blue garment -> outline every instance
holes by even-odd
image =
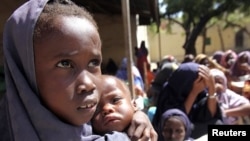
[[[127,82],[128,81],[128,77],[127,74],[128,76],[127,65],[127,58],[123,58],[122,62],[121,63],[120,67],[117,72],[116,74],[116,78],[117,77]],[[144,90],[144,82],[141,76],[139,71],[135,65],[133,63],[132,65],[132,72],[134,79],[134,84],[138,86],[143,90]]]
[[[34,29],[37,20],[48,1],[49,0],[29,0],[17,9],[6,22],[3,35],[3,46],[5,61],[5,67],[6,93],[0,101],[0,121],[2,121],[0,125],[0,131],[1,141],[75,141],[101,141],[114,140],[118,141],[131,140],[123,133],[113,132],[104,136],[94,135],[93,134],[91,125],[85,124],[78,126],[69,124],[59,118],[43,104],[38,92],[35,72],[33,39]]]
[[[191,122],[187,116],[186,113],[185,113],[179,109],[175,108],[171,109],[170,109],[166,111],[162,114],[161,121],[161,131],[163,131],[164,124],[166,121],[167,120],[171,117],[176,117],[182,121],[185,127],[186,133],[185,131],[185,136],[184,140],[190,140],[188,141],[194,140],[191,137],[192,129],[193,131],[193,126]],[[163,140],[163,138],[161,133],[159,136],[158,134],[159,140]],[[160,139],[161,137],[162,139]]]
[[[172,74],[169,79],[162,91],[160,92],[157,105],[157,109],[152,123],[159,135],[160,124],[160,120],[162,115],[166,110],[174,108],[177,108],[181,110],[186,113],[185,106],[184,104],[189,94],[192,89],[194,81],[198,78],[199,64],[192,62],[187,62],[189,63],[184,63],[179,66]],[[207,124],[209,122],[214,119],[216,120],[218,119],[222,119],[219,106],[217,103],[217,111],[216,116],[212,117],[209,110],[207,106],[207,102],[206,95],[207,91],[205,88],[204,90],[200,92],[196,98],[190,111],[188,114],[189,120],[195,124],[198,123],[204,128]],[[195,128],[195,130],[197,129],[199,128]],[[205,129],[206,131],[206,126]],[[197,135],[198,136],[201,134]]]

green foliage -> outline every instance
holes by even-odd
[[[194,48],[194,44],[196,40],[198,35],[201,33],[204,28],[208,28],[215,24],[220,23],[226,28],[233,25],[238,25],[243,26],[243,23],[250,21],[249,17],[250,13],[250,0],[164,0],[160,5],[166,7],[165,12],[161,13],[161,17],[167,19],[169,22],[169,26],[174,22],[180,25],[185,31],[188,36],[186,41],[184,44],[184,48],[187,50],[191,50],[187,48]],[[221,21],[225,21],[224,23]],[[171,31],[171,29],[168,30]]]

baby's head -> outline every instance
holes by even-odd
[[[99,84],[98,83],[98,88],[101,94],[101,96],[99,104],[97,108],[97,110],[92,120],[92,124],[95,132],[101,134],[102,134],[113,131],[124,131],[131,121],[134,113],[137,109],[136,108],[136,104],[132,101],[131,96],[131,94],[125,82],[114,76],[108,75],[103,75]]]
[[[59,117],[69,124],[80,125],[89,121],[92,117],[96,109],[99,98],[95,83],[94,83],[96,76],[102,75],[100,67],[102,61],[101,42],[96,24],[91,15],[84,9],[77,6],[72,2],[68,0],[57,2],[51,0],[46,5],[35,26],[33,39],[34,47],[34,55],[37,86],[39,95],[46,106],[49,109]]]

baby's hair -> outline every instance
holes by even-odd
[[[112,78],[117,82],[121,83],[122,88],[128,92],[127,94],[128,94],[131,99],[132,99],[131,92],[127,83],[127,82],[122,79],[112,75],[105,74],[103,75],[102,76],[102,77],[107,78],[107,77]],[[106,82],[103,86],[104,88],[108,86],[106,85],[110,85],[107,83]]]
[[[70,0],[49,0],[38,19],[34,30],[34,34],[33,36],[34,42],[39,42],[43,41],[44,37],[50,33],[55,31],[55,26],[53,23],[55,18],[59,16],[73,16],[86,19],[96,27],[96,29],[98,29],[97,25],[91,14],[84,8],[77,5],[73,2]]]

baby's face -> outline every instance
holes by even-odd
[[[101,52],[101,43],[98,32],[94,26],[91,23],[84,19],[73,17],[58,17],[53,23],[57,31],[53,31],[44,37],[46,42],[39,43],[34,43],[35,61],[36,76],[39,92],[42,99],[47,108],[57,115],[58,117],[71,124],[80,125],[89,121],[92,117],[96,109],[99,98],[94,81],[97,76],[101,75],[101,71],[100,67],[102,59]]]
[[[101,92],[101,96],[99,104],[95,114],[92,120],[92,124],[94,129],[96,132],[101,134],[106,133],[112,131],[124,131],[125,129],[130,123],[132,119],[136,107],[132,103],[129,90],[125,88],[127,86],[120,81],[118,81],[112,78],[104,80],[103,83],[104,90]]]

